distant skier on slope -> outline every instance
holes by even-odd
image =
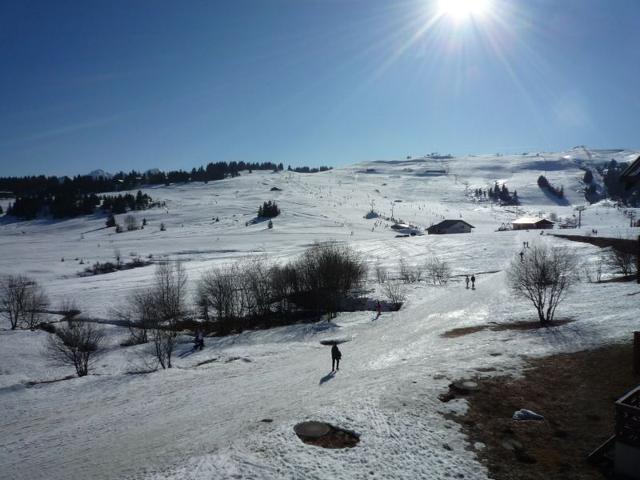
[[[469,284],[470,280],[469,275],[466,275],[465,278],[466,285],[466,289],[469,289]]]
[[[471,276],[472,290],[475,290],[475,281],[476,279],[474,275]]]
[[[376,303],[376,307],[377,317],[375,318],[379,318],[381,315],[381,304],[379,300],[378,299]]]
[[[204,334],[202,330],[203,329],[198,328],[196,332],[194,344],[194,350],[202,350],[204,347]]]
[[[332,372],[335,371],[339,370],[339,364],[341,357],[341,353],[336,344],[334,344],[331,349],[332,363]]]

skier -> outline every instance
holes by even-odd
[[[524,253],[522,250],[519,254],[520,256],[521,262],[523,262]]]
[[[475,280],[476,280],[474,275],[471,276],[472,290],[475,290]]]
[[[341,353],[336,344],[334,344],[331,349],[332,363],[332,372],[339,370],[339,364],[341,357]]]
[[[196,332],[194,344],[194,350],[202,350],[204,347],[204,334],[202,330],[203,329],[198,328]]]
[[[379,318],[381,315],[381,305],[379,300],[377,300],[376,305],[377,317],[375,318]]]
[[[466,275],[465,278],[466,285],[466,289],[469,289],[469,281],[470,283],[469,275]]]

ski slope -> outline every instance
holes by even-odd
[[[54,302],[73,297],[86,315],[108,320],[130,292],[149,284],[154,266],[89,277],[76,274],[94,261],[112,261],[116,250],[125,258],[136,256],[183,260],[192,288],[206,269],[249,256],[262,255],[273,261],[289,260],[317,240],[346,241],[373,265],[378,262],[395,272],[400,258],[417,265],[433,254],[450,262],[455,278],[446,288],[414,283],[402,309],[373,320],[373,312],[342,313],[332,322],[288,326],[206,340],[204,351],[176,358],[174,369],[144,374],[127,373],[147,368],[144,346],[119,348],[127,330],[107,324],[108,349],[90,376],[30,387],[27,382],[60,378],[73,373],[69,368],[49,364],[43,353],[47,333],[1,330],[0,338],[0,462],[4,479],[122,478],[151,479],[284,478],[450,478],[483,479],[488,476],[473,454],[482,445],[469,445],[457,424],[443,415],[466,409],[463,399],[444,404],[437,399],[452,380],[480,375],[518,374],[524,355],[536,356],[586,349],[626,338],[637,327],[637,285],[624,283],[592,284],[581,282],[556,314],[576,321],[545,331],[481,331],[454,339],[441,336],[452,328],[534,319],[528,304],[513,299],[505,284],[504,269],[527,241],[560,244],[575,250],[586,263],[596,258],[600,251],[591,245],[567,242],[534,232],[495,232],[503,224],[523,215],[573,216],[575,206],[584,204],[581,192],[582,168],[614,158],[623,162],[638,154],[626,151],[585,151],[581,149],[551,154],[369,162],[316,174],[256,172],[217,182],[145,189],[157,201],[166,201],[167,208],[135,213],[149,222],[144,230],[116,234],[104,227],[104,215],[57,222],[43,220],[0,223],[0,272],[29,274],[43,283]],[[292,433],[294,424],[309,419],[325,421],[360,433],[362,441],[352,450],[327,450],[304,444]],[[471,234],[396,238],[387,221],[363,218],[372,207],[379,212],[425,228],[445,218],[462,218],[476,227]],[[583,214],[583,233],[597,228],[600,236],[638,236],[622,212],[606,203],[587,207]],[[473,200],[466,191],[492,185],[495,180],[517,190],[523,206],[502,208]],[[246,226],[264,200],[276,200],[282,211],[270,231],[264,222]],[[338,337],[352,339],[342,346],[341,372],[330,378],[330,352],[319,340]],[[544,172],[553,185],[563,184],[569,205],[559,205],[539,190],[535,180]],[[476,273],[477,290],[466,290],[459,274]],[[190,350],[190,337],[183,336],[178,354]],[[370,296],[378,295],[371,271]]]

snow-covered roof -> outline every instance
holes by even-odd
[[[471,228],[475,228],[474,226],[463,220],[457,219],[447,219],[435,225],[433,225],[428,228],[448,228],[454,225],[459,222],[465,224]]]
[[[514,224],[535,224],[544,221],[552,223],[554,223],[547,219],[532,217],[523,217],[511,222]]]

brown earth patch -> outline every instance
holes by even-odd
[[[627,344],[608,346],[600,349],[567,354],[560,354],[530,361],[523,378],[500,377],[476,379],[479,388],[464,393],[470,407],[465,415],[450,417],[461,424],[471,443],[480,442],[487,447],[477,450],[477,456],[489,470],[491,477],[497,480],[546,480],[599,479],[606,478],[605,474],[587,462],[587,456],[614,433],[614,401],[639,383],[640,376],[632,374],[632,346]],[[511,418],[514,412],[524,407],[544,416],[544,421],[516,421]]]
[[[535,330],[545,328],[552,328],[568,324],[574,321],[573,319],[559,319],[554,321],[550,324],[542,324],[538,321],[534,321],[502,323],[497,323],[493,322],[476,326],[464,327],[456,328],[447,331],[440,335],[445,338],[456,338],[486,330],[495,331],[512,331]]]
[[[357,433],[336,427],[330,424],[322,422],[311,421],[297,424],[294,428],[295,433],[304,443],[330,449],[347,448],[355,447],[359,441],[359,436]]]

